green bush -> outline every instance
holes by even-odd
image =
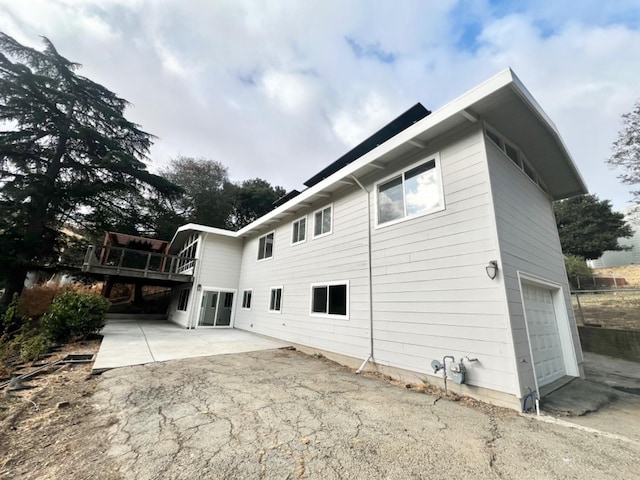
[[[46,333],[41,333],[24,339],[20,341],[20,357],[22,361],[27,362],[33,361],[39,359],[41,355],[47,353],[52,343]]]
[[[85,337],[89,334],[99,332],[105,326],[105,314],[110,305],[108,300],[103,297],[97,295],[74,292],[66,292],[57,296],[41,319],[41,323],[45,333],[54,341],[63,343],[76,338]]]

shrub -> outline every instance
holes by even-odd
[[[20,357],[22,361],[27,362],[33,361],[39,359],[41,355],[46,354],[51,346],[51,341],[46,333],[42,332],[38,334],[27,338],[21,339],[19,343],[20,347]],[[20,337],[17,337],[16,340],[17,342]]]
[[[41,322],[44,331],[54,341],[63,343],[72,339],[86,336],[92,333],[96,333],[105,326],[105,314],[110,305],[108,300],[101,296],[76,292],[64,292],[55,298],[48,310],[42,317]]]

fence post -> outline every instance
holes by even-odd
[[[585,321],[583,312],[582,310],[578,292],[574,292],[574,293],[576,297],[578,308],[581,320],[583,325],[585,325]]]

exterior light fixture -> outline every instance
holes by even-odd
[[[488,277],[492,280],[496,278],[498,271],[498,263],[495,259],[489,262],[489,264],[485,267]]]
[[[197,286],[197,291],[201,291],[202,290],[202,286],[203,285],[199,284]]]

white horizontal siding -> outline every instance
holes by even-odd
[[[243,246],[243,241],[242,239],[212,234],[201,234],[202,249],[199,259],[201,263],[198,283],[205,287],[207,286],[231,289],[237,289],[239,280]]]
[[[477,363],[469,364],[469,384],[511,393],[516,391],[515,371],[502,292],[499,282],[489,280],[484,267],[499,256],[489,190],[488,171],[480,129],[473,127],[439,148],[446,208],[442,211],[374,230],[372,241],[374,309],[374,355],[376,362],[423,373],[433,373],[430,364],[433,359],[441,360],[444,355],[454,355],[457,360],[466,356],[480,359]]]
[[[501,256],[501,260],[511,323],[511,327],[521,386],[521,395],[535,388],[528,341],[517,273],[519,271],[540,277],[561,285],[565,296],[565,302],[569,317],[574,344],[578,353],[578,361],[582,362],[577,330],[575,323],[559,239],[550,198],[520,170],[491,142],[487,141],[487,152]]]
[[[256,262],[257,256],[259,235],[247,239],[244,246],[239,286],[240,296],[244,289],[254,289],[251,310],[238,310],[236,317],[236,327],[321,349],[350,356],[363,357],[369,353],[369,328],[366,195],[357,188],[347,188],[336,196],[317,203],[273,226],[275,233],[273,258]],[[311,283],[349,281],[349,319],[310,316]],[[332,234],[318,238],[313,238],[313,211],[333,203]],[[306,242],[291,246],[292,224],[304,214],[307,218]],[[283,286],[282,313],[268,313],[271,286]]]

